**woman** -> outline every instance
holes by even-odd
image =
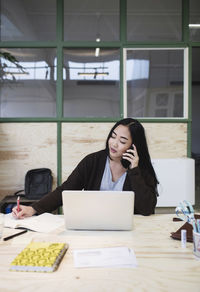
[[[17,218],[22,218],[31,216],[35,214],[40,214],[46,212],[51,212],[62,205],[62,190],[114,190],[135,191],[135,206],[134,213],[136,214],[149,215],[154,213],[157,200],[157,186],[158,182],[153,168],[151,162],[146,140],[144,129],[140,122],[131,118],[127,118],[117,122],[111,130],[108,136],[105,149],[88,155],[80,162],[68,178],[62,185],[58,187],[52,192],[48,194],[38,201],[33,203],[32,206],[20,206],[20,211],[17,213],[17,207],[13,208],[13,216]]]

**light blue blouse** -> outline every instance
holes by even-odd
[[[106,163],[105,167],[104,172],[101,183],[100,188],[101,191],[109,190],[110,191],[122,191],[124,183],[127,173],[125,172],[117,181],[113,182],[112,180],[112,176],[109,163],[109,158],[107,157]]]

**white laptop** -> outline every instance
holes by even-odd
[[[133,225],[134,199],[134,192],[130,191],[73,191],[62,191],[63,205],[64,217],[65,221],[65,225],[67,229],[91,230],[131,230]]]

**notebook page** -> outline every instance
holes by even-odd
[[[15,219],[12,215],[11,213],[5,215],[5,222],[4,226],[6,227],[13,228],[25,228],[38,232],[46,233],[51,232],[56,229],[64,225],[64,220],[65,219],[60,216],[54,215],[50,213],[44,213],[40,215],[36,216],[29,217],[24,219]]]

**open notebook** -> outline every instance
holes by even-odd
[[[131,230],[133,223],[134,201],[134,192],[120,191],[63,191],[62,195],[63,199],[63,209],[64,213],[65,225],[67,229],[74,229],[97,230]]]
[[[27,229],[38,232],[46,233],[51,232],[60,227],[64,225],[64,222],[62,217],[57,216],[50,213],[44,213],[38,216],[34,216],[23,219],[16,219],[13,217],[11,213],[5,215],[5,224],[4,222],[5,227],[14,228]]]

